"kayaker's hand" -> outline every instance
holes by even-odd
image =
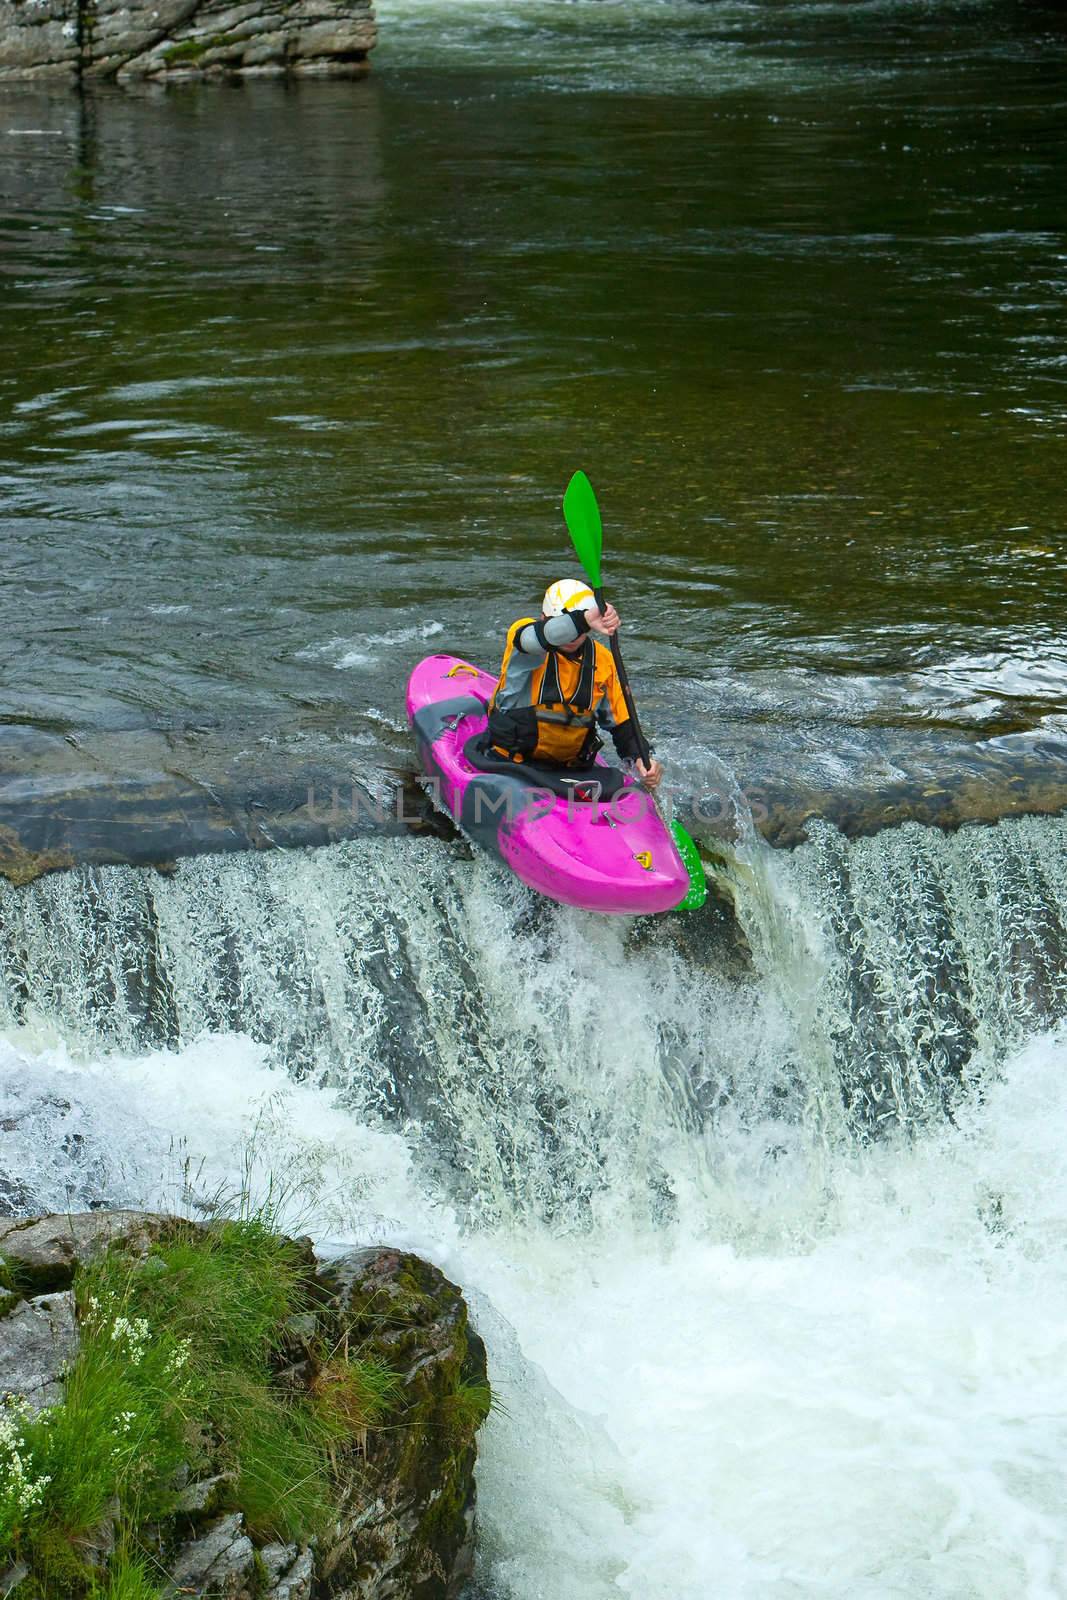
[[[649,791],[653,791],[659,786],[662,779],[663,771],[661,764],[653,756],[650,766],[646,767],[642,760],[638,758],[636,764],[636,769],[639,780],[644,788]]]
[[[610,602],[603,613],[596,609],[587,610],[586,615],[589,627],[593,631],[610,636],[616,632],[620,625],[620,620],[617,612]]]

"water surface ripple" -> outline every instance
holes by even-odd
[[[568,560],[557,509],[566,476],[581,462],[599,487],[608,523],[611,580],[632,629],[631,654],[661,735],[731,759],[749,737],[787,766],[798,741],[853,755],[877,729],[945,729],[979,741],[1038,729],[1046,751],[1063,751],[1067,694],[1064,506],[1067,32],[1054,12],[1028,7],[521,0],[385,0],[376,73],[368,83],[183,87],[74,96],[10,86],[0,98],[0,522],[6,582],[0,595],[0,723],[87,741],[104,731],[219,729],[235,747],[342,752],[358,761],[408,762],[402,679],[429,639],[491,662],[503,627]]]

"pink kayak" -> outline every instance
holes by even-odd
[[[662,912],[677,907],[689,889],[690,877],[671,835],[644,789],[597,757],[597,781],[499,758],[481,746],[487,727],[487,707],[497,680],[461,659],[440,653],[424,659],[414,670],[408,683],[407,708],[424,770],[439,785],[439,802],[471,837],[498,855],[526,885],[549,898],[590,911],[633,915]]]

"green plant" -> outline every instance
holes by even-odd
[[[472,1441],[478,1429],[492,1412],[504,1413],[505,1409],[486,1379],[465,1379],[461,1378],[450,1395],[446,1396],[442,1404],[442,1412],[446,1428],[457,1443],[465,1444]]]
[[[42,1433],[52,1414],[42,1412],[39,1422],[27,1406],[9,1400],[0,1411],[0,1551],[9,1551],[17,1540],[24,1525],[32,1521],[49,1487],[50,1477],[45,1468],[45,1451],[41,1449]]]
[[[259,1367],[264,1364],[277,1337],[279,1324],[302,1307],[302,1270],[295,1248],[257,1218],[214,1223],[203,1229],[180,1225],[172,1237],[158,1244],[144,1262],[127,1269],[131,1291],[142,1313],[188,1342],[191,1362],[204,1371],[221,1366]]]
[[[243,1510],[249,1530],[262,1537],[284,1541],[307,1538],[324,1530],[333,1510],[328,1450],[341,1433],[334,1419],[323,1416],[305,1400],[290,1400],[272,1392],[266,1383],[249,1374],[231,1373],[221,1376],[214,1397],[213,1411],[223,1440],[219,1455],[236,1476],[232,1502]]]
[[[397,1408],[403,1394],[403,1381],[384,1358],[375,1355],[347,1357],[335,1355],[321,1365],[314,1381],[313,1391],[318,1409],[325,1415],[334,1418],[341,1428],[357,1435],[364,1435]]]
[[[140,1522],[168,1514],[180,1469],[214,1462],[233,1473],[234,1497],[254,1531],[285,1538],[305,1537],[322,1527],[330,1511],[329,1446],[342,1424],[301,1397],[286,1397],[273,1384],[271,1364],[285,1321],[303,1305],[303,1272],[298,1251],[256,1217],[198,1228],[179,1223],[140,1261],[114,1250],[78,1274],[74,1288],[82,1334],[79,1353],[66,1380],[64,1403],[37,1417],[12,1407],[0,1417],[0,1554],[24,1557],[48,1594],[109,1595],[100,1574],[111,1527],[125,1540]],[[129,1561],[109,1576],[137,1595],[144,1569]]]
[[[162,1591],[150,1577],[144,1561],[130,1558],[125,1552],[120,1552],[111,1560],[106,1580],[91,1590],[89,1600],[163,1600]]]

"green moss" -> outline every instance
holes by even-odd
[[[217,34],[206,38],[192,38],[181,41],[163,51],[163,58],[167,65],[179,65],[183,63],[194,63],[210,51],[243,45],[243,41],[230,34]]]
[[[168,48],[163,51],[163,59],[169,65],[194,61],[204,54],[210,46],[208,40],[191,38],[182,41]]]
[[[447,1469],[442,1473],[440,1487],[424,1513],[418,1528],[418,1542],[435,1549],[450,1548],[462,1541],[468,1494],[468,1469],[471,1464],[464,1450],[453,1456]]]

